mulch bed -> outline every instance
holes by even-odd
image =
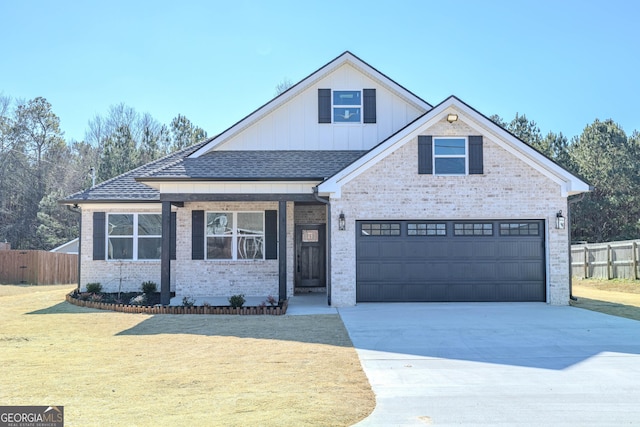
[[[147,295],[145,304],[134,304],[122,303],[125,301],[129,302],[133,298],[142,294],[139,293],[131,293],[109,294],[106,293],[96,294],[79,293],[75,291],[66,295],[66,301],[77,306],[128,313],[165,314],[199,314],[222,315],[281,315],[285,314],[288,306],[288,300],[279,302],[277,306],[245,306],[241,307],[219,306],[164,306],[160,304],[160,293],[152,293]]]

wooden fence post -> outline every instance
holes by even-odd
[[[632,244],[632,277],[633,281],[638,279],[637,268],[637,250],[638,246],[636,241],[635,240]]]
[[[613,273],[612,250],[611,245],[607,245],[607,280],[609,280],[613,277]]]

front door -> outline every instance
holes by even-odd
[[[296,276],[295,287],[326,287],[325,277],[326,275],[325,266],[325,225],[295,225],[296,241]]]

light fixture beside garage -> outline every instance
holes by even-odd
[[[338,220],[339,230],[344,231],[346,228],[346,221],[345,216],[343,212],[341,212],[339,216],[339,222]]]
[[[556,229],[564,229],[565,227],[565,218],[562,213],[562,210],[560,210],[556,215]]]

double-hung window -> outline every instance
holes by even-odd
[[[107,251],[109,260],[159,260],[161,256],[162,238],[162,214],[149,214],[127,213],[125,214],[108,214],[107,223]]]
[[[348,91],[333,91],[333,123],[360,123],[361,121],[362,100],[361,91],[355,91],[352,90]]]
[[[437,137],[433,139],[433,149],[434,171],[436,175],[465,175],[467,172],[467,138]]]
[[[264,239],[265,235],[264,212],[206,212],[206,249],[207,259],[227,260],[264,259]]]

